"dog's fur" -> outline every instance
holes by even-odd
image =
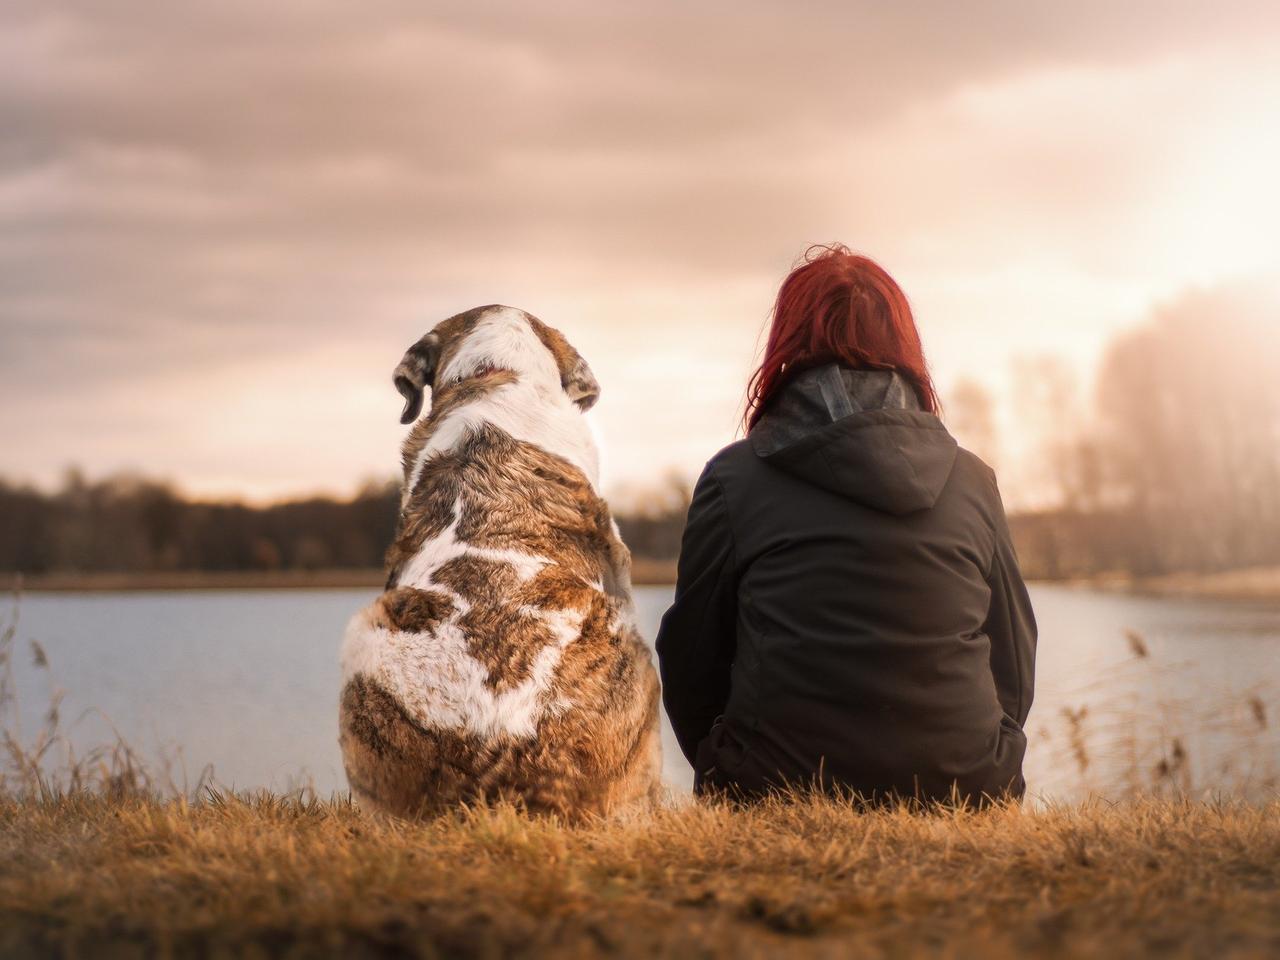
[[[587,365],[561,334],[518,309],[489,305],[446,319],[408,350],[395,372],[395,384],[407,400],[402,420],[415,423],[403,445],[404,493],[385,593],[350,621],[343,645],[340,738],[348,780],[359,802],[402,817],[437,812],[456,803],[505,798],[565,818],[613,814],[653,802],[659,791],[658,683],[648,650],[635,628],[630,585],[630,557],[597,490],[597,452],[584,415],[600,391]],[[433,389],[429,415],[418,419],[424,387]]]

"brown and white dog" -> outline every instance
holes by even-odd
[[[402,817],[436,812],[455,804],[483,799],[513,799],[532,811],[574,818],[633,810],[658,799],[660,777],[657,676],[634,622],[628,554],[604,500],[597,494],[597,452],[584,414],[600,392],[588,366],[560,333],[519,309],[489,305],[446,319],[410,348],[394,372],[395,385],[407,400],[401,422],[415,423],[403,445],[404,486],[397,536],[388,553],[389,573],[385,593],[351,620],[343,642],[340,738],[348,780],[359,802]],[[418,420],[425,387],[433,389],[430,413]]]

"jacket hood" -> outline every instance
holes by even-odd
[[[763,460],[822,488],[881,511],[901,515],[933,507],[950,476],[957,454],[957,443],[937,417],[922,410],[911,383],[895,371],[850,369],[833,363],[802,372],[779,392],[748,436],[753,450]]]

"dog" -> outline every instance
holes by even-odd
[[[340,742],[349,785],[360,805],[401,817],[432,815],[459,804],[505,800],[568,820],[620,814],[652,805],[660,795],[659,687],[650,654],[635,626],[629,555],[598,487],[598,453],[584,413],[597,401],[600,389],[586,362],[559,332],[519,309],[494,304],[449,317],[410,347],[393,373],[395,386],[406,400],[401,422],[413,425],[402,447],[404,482],[397,532],[387,555],[388,576],[384,592],[351,620],[343,640]],[[420,418],[426,388],[433,392],[430,412]]]

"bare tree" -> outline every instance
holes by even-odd
[[[1083,400],[1078,375],[1065,359],[1053,354],[1017,358],[1014,367],[1015,412],[1032,442],[1023,465],[1024,482],[1038,492],[1037,499],[1047,507],[1062,509],[1074,513],[1095,510],[1100,504],[1102,493],[1101,469],[1091,410]]]
[[[988,389],[976,380],[963,378],[956,383],[945,404],[948,427],[959,442],[993,468],[998,468],[1000,457],[998,428],[996,423],[994,398]]]

